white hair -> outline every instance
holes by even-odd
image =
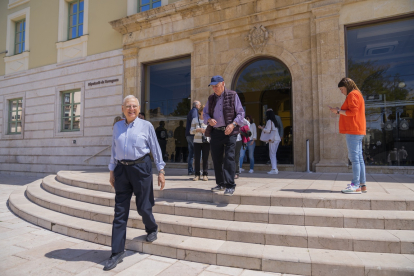
[[[123,105],[125,105],[125,103],[129,100],[133,99],[137,100],[139,106],[139,100],[133,95],[129,95],[127,96],[123,99]]]

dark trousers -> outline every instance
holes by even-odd
[[[236,172],[235,172],[238,176],[240,173],[240,167],[239,163],[240,165],[239,159],[240,161],[240,152],[242,145],[242,140],[236,142],[235,151],[235,156]]]
[[[211,133],[211,153],[214,166],[216,181],[217,185],[228,188],[235,188],[236,185],[234,181],[236,163],[235,165],[235,151],[237,135],[225,135],[224,131],[218,130],[213,129]],[[223,157],[223,152],[224,154],[224,160]]]
[[[115,206],[112,233],[112,253],[118,253],[124,251],[126,236],[126,230],[130,207],[130,203],[133,192],[136,197],[136,204],[138,213],[142,218],[147,233],[151,233],[157,231],[158,227],[155,221],[152,211],[154,204],[152,166],[150,157],[148,154],[144,159],[145,162],[129,166],[118,164],[114,170],[115,180]]]
[[[201,176],[200,175],[200,160],[202,154],[203,164],[203,175],[208,175],[208,158],[210,151],[210,144],[208,143],[194,143],[194,148],[195,168],[195,175]]]
[[[187,162],[187,155],[188,147],[176,147],[175,163],[176,162],[181,162],[181,153],[183,153],[183,157],[182,162]]]

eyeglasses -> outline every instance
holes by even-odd
[[[137,109],[138,106],[136,105],[126,105],[125,108],[130,109]]]

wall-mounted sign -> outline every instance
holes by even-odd
[[[111,80],[106,80],[91,82],[88,83],[88,86],[92,87],[91,86],[103,84],[110,83],[118,82],[120,80],[118,79],[109,79]]]

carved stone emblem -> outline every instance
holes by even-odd
[[[262,52],[263,49],[267,42],[269,37],[269,33],[264,26],[260,25],[261,26],[254,27],[251,29],[247,37],[246,38],[249,42],[250,45],[255,53]]]

